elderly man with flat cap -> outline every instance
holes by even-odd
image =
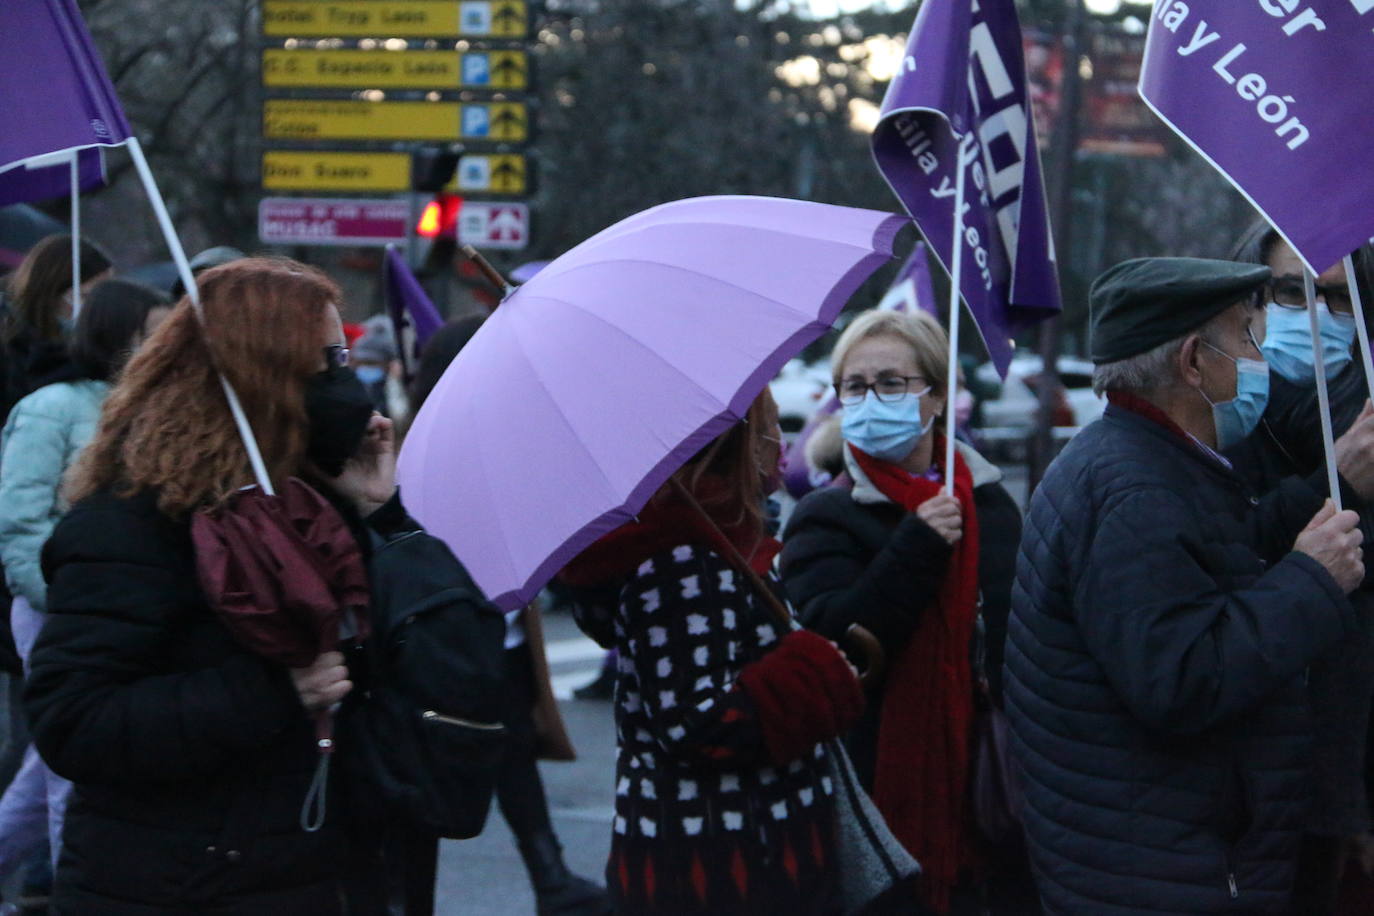
[[[1310,722],[1304,680],[1307,665],[1356,626],[1348,595],[1364,577],[1356,513],[1334,511],[1321,479],[1289,478],[1262,498],[1251,493],[1220,453],[1253,430],[1266,405],[1268,373],[1257,344],[1264,326],[1256,295],[1270,275],[1264,266],[1178,258],[1128,260],[1101,275],[1090,292],[1094,384],[1110,401],[1104,416],[1069,442],[1036,491],[1025,523],[1006,649],[1006,705],[1025,789],[1024,821],[1043,904],[1050,914],[1287,914],[1307,786],[1306,751]]]

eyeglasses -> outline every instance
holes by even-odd
[[[323,347],[327,369],[331,369],[347,367],[350,362],[350,349],[344,345],[336,344]]]
[[[1278,305],[1292,309],[1306,309],[1306,296],[1302,279],[1298,277],[1285,276],[1272,279],[1269,285],[1272,300]],[[1322,298],[1332,313],[1346,315],[1353,314],[1353,304],[1348,285],[1344,284],[1315,285],[1315,295]]]
[[[835,390],[843,406],[856,406],[864,400],[868,391],[872,390],[879,401],[890,403],[901,400],[910,390],[910,384],[915,381],[926,382],[924,376],[910,376],[886,375],[871,383],[859,377],[846,379],[835,385]]]

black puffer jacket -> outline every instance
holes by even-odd
[[[1238,478],[1183,435],[1148,417],[1112,404],[1103,419],[1081,432],[1055,461],[1031,502],[1017,568],[1007,646],[1005,696],[1026,795],[1025,824],[1045,908],[1052,914],[1285,914],[1305,801],[1309,718],[1303,669],[1354,626],[1352,607],[1328,573],[1310,557],[1289,551],[1295,537],[1321,505],[1323,496],[1309,481],[1291,478],[1262,500],[1253,498]]]
[[[242,649],[204,601],[196,576],[188,522],[174,522],[158,511],[152,495],[123,499],[99,494],[79,503],[58,525],[43,554],[49,584],[49,617],[32,654],[32,669],[25,696],[36,746],[54,771],[74,781],[54,897],[54,912],[69,916],[205,912],[319,914],[338,913],[337,873],[344,857],[336,816],[318,833],[303,833],[298,820],[316,762],[312,729],[286,671]]]
[[[850,461],[850,475],[858,474],[855,487],[836,486],[813,491],[800,502],[787,522],[781,559],[782,580],[805,626],[843,645],[843,637],[850,624],[860,624],[874,634],[890,658],[903,650],[918,620],[940,591],[952,552],[944,540],[918,517],[881,496]],[[979,584],[982,591],[989,672],[996,696],[1000,687],[1001,662],[1015,558],[1021,524],[1020,511],[1001,483],[1000,471],[970,449],[960,447],[972,474],[979,531]],[[883,684],[869,685],[869,706],[846,742],[858,774],[868,789],[872,789]]]
[[[1349,597],[1358,612],[1359,627],[1313,663],[1308,677],[1309,696],[1313,711],[1313,801],[1305,824],[1310,833],[1344,838],[1368,831],[1371,825],[1366,776],[1366,747],[1374,688],[1374,563],[1369,563],[1364,585]],[[1259,428],[1228,454],[1240,476],[1257,492],[1268,492],[1292,475],[1321,475],[1325,468],[1315,383],[1297,384],[1271,370],[1269,403]],[[1368,396],[1362,368],[1355,360],[1328,382],[1335,437],[1341,436],[1353,423]],[[1366,550],[1374,541],[1374,513],[1347,494],[1343,506],[1361,511]]]

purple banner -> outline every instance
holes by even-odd
[[[404,331],[408,323],[414,329],[414,351],[403,363],[408,373],[413,370],[414,360],[429,337],[443,325],[443,319],[396,247],[388,246],[383,263],[384,288],[387,307],[399,346],[403,346],[407,338]]]
[[[960,291],[980,331],[990,357],[1004,377],[1013,353],[1013,334],[1060,311],[1060,298],[1032,117],[1027,96],[1021,32],[1012,0],[925,0],[917,14],[903,63],[888,89],[872,142],[876,164],[947,270],[952,260],[956,182],[955,161],[958,154],[965,172]]]
[[[878,309],[902,311],[921,310],[938,317],[940,312],[927,259],[928,249],[923,242],[918,241],[894,279],[889,289],[877,306]]]
[[[0,169],[28,159],[67,149],[123,143],[132,133],[74,0],[4,0],[0,5],[0,87]]]
[[[17,165],[0,173],[0,206],[48,200],[69,196],[71,191],[71,169],[68,163],[48,166],[32,167]],[[85,192],[104,186],[106,180],[103,150],[100,146],[78,150],[79,191]]]
[[[1316,274],[1364,244],[1374,232],[1374,132],[1368,127],[1374,92],[1374,0],[1260,0],[1251,3],[1234,0],[1159,0],[1153,9],[1139,91],[1156,113],[1228,178],[1274,224]]]

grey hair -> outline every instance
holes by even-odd
[[[1139,394],[1174,387],[1180,382],[1177,369],[1177,358],[1188,337],[1196,334],[1206,341],[1213,341],[1216,335],[1214,326],[1227,310],[1223,310],[1200,327],[1179,338],[1165,342],[1143,353],[1121,360],[1096,366],[1093,371],[1092,386],[1094,393],[1101,395],[1110,390]]]

